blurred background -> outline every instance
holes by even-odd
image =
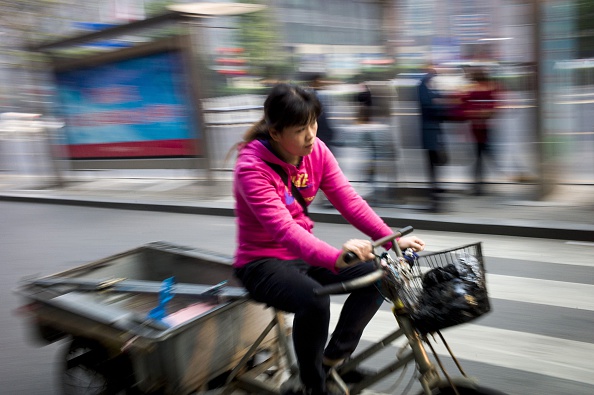
[[[386,192],[426,186],[429,181],[421,130],[419,83],[429,68],[437,73],[430,88],[439,94],[446,111],[440,115],[441,139],[448,159],[438,167],[438,180],[442,187],[468,191],[475,180],[476,155],[470,121],[455,111],[473,84],[468,70],[484,70],[495,93],[493,115],[488,118],[490,157],[485,167],[485,183],[511,188],[529,188],[532,199],[544,198],[559,184],[594,184],[594,1],[502,0],[487,1],[459,0],[282,0],[200,3],[160,0],[107,0],[99,2],[72,0],[0,1],[0,178],[26,178],[39,186],[62,185],[78,177],[165,175],[228,180],[234,159],[227,154],[251,123],[262,117],[262,104],[268,88],[277,81],[290,81],[310,85],[315,77],[333,135],[331,147],[351,180]],[[361,100],[362,91],[372,99]],[[361,108],[368,110],[362,121]]]

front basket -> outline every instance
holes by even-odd
[[[419,256],[414,262],[415,270],[422,274],[414,286],[416,294],[414,298],[409,298],[407,307],[411,318],[414,325],[420,333],[430,333],[448,327],[468,322],[490,311],[490,305],[486,285],[484,262],[482,254],[481,243],[476,243],[444,251]]]

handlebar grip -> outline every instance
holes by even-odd
[[[372,284],[383,277],[384,273],[382,269],[378,269],[366,275],[355,279],[348,282],[342,282],[326,286],[319,288],[313,290],[315,295],[322,296],[341,293],[364,287]]]
[[[407,226],[405,227],[400,229],[397,233],[399,233],[401,237],[402,236],[408,235],[409,233],[413,232],[414,228],[411,226]]]
[[[348,265],[355,262],[358,258],[356,254],[351,251],[348,251],[344,256],[343,258],[344,262]]]
[[[406,235],[412,232],[413,232],[414,228],[411,226],[407,226],[401,229],[400,229],[393,234],[380,239],[373,242],[373,246],[374,248],[383,246],[385,244],[395,239]]]

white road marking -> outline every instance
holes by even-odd
[[[500,275],[491,274],[487,273],[487,288],[491,298],[532,303],[584,310],[594,311],[594,285],[583,284],[548,280]]]
[[[594,385],[594,364],[590,363],[594,350],[594,344],[569,340],[534,334],[470,324],[466,324],[447,329],[442,332],[457,358],[513,369]],[[363,340],[374,342],[385,336],[391,328],[396,328],[397,324],[391,312],[382,310],[374,318],[364,332]],[[332,303],[331,309],[332,313],[331,328],[336,324],[341,307],[340,303]],[[448,353],[443,346],[437,346],[437,351],[441,356]],[[405,343],[403,338],[393,344],[398,347]]]
[[[425,241],[429,251],[438,251],[475,242],[482,241],[483,254],[486,258],[487,270],[489,266],[489,257],[552,263],[563,265],[576,265],[588,267],[594,267],[594,260],[591,253],[591,246],[571,241],[495,235],[482,235],[448,232],[441,232],[419,230],[413,233]]]
[[[573,241],[572,241],[568,241],[564,243],[570,245],[585,246],[594,247],[594,242]]]

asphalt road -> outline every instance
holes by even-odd
[[[444,334],[470,375],[475,376],[486,386],[497,388],[510,394],[587,395],[594,393],[594,366],[591,360],[594,350],[594,265],[592,259],[594,244],[582,243],[570,244],[557,240],[550,240],[434,232],[417,230],[416,234],[427,242],[429,250],[434,251],[482,240],[488,271],[488,284],[493,306],[491,313],[475,322],[446,330]],[[12,291],[23,277],[55,273],[134,248],[149,242],[161,240],[232,255],[235,244],[234,218],[118,210],[25,203],[0,202],[0,260],[3,266],[0,276],[0,337],[0,380],[4,394],[59,394],[58,370],[64,342],[37,348],[26,335],[27,327],[23,318],[12,313],[21,303]],[[365,332],[362,346],[368,345],[394,327],[388,304],[384,305]],[[345,239],[362,236],[350,226],[329,224],[317,224],[316,235],[338,247]],[[389,347],[370,363],[373,368],[394,357],[397,347]],[[411,367],[405,375],[403,384],[393,393],[401,393],[410,378]],[[333,312],[339,312],[341,299],[336,297],[333,304]],[[416,393],[418,387],[414,385],[409,393]]]

